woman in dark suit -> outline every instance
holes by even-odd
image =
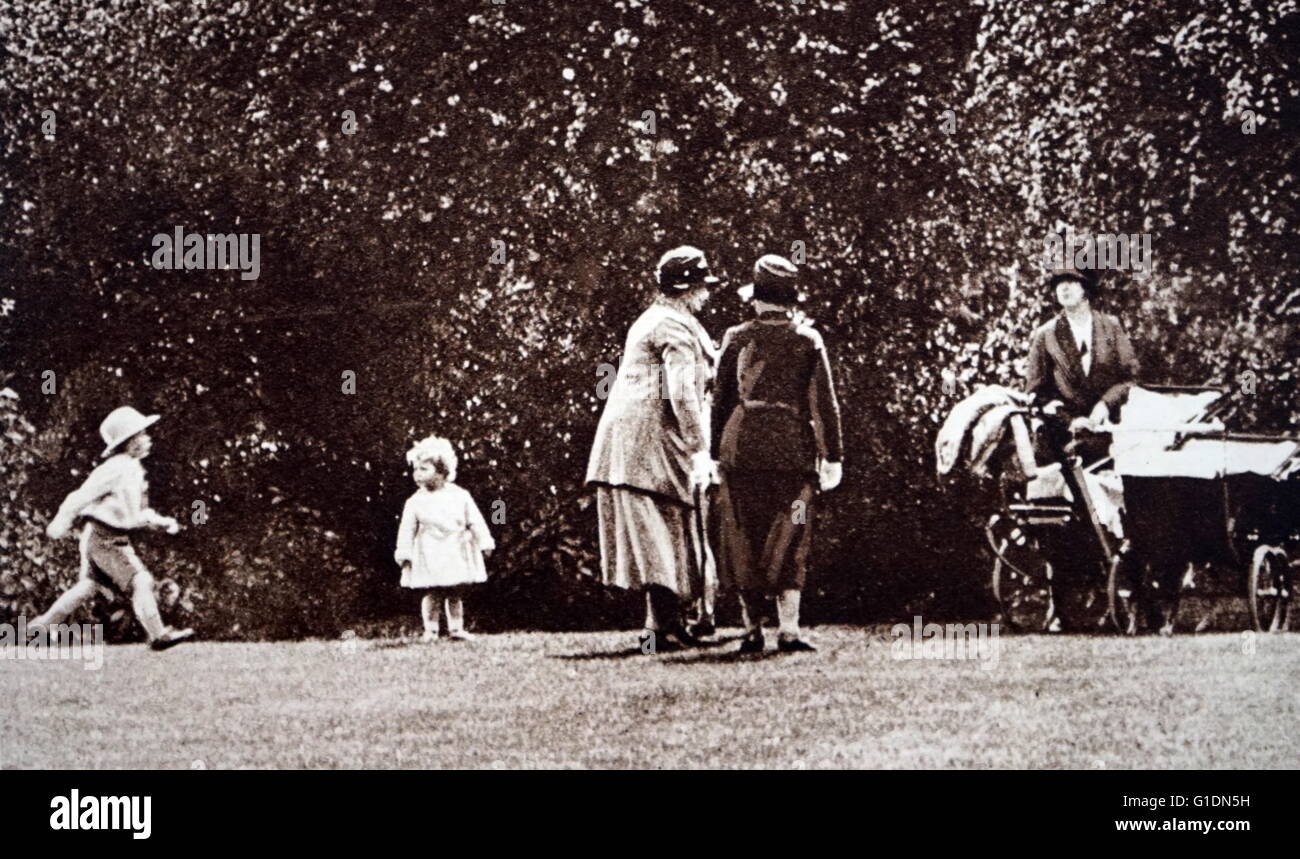
[[[1068,268],[1052,271],[1047,282],[1062,311],[1034,332],[1029,349],[1026,389],[1053,419],[1045,423],[1046,442],[1055,452],[1068,451],[1080,456],[1085,464],[1107,454],[1109,436],[1094,434],[1102,422],[1115,416],[1138,372],[1138,362],[1128,335],[1115,317],[1092,309],[1099,287],[1094,272]],[[1059,620],[1072,625],[1077,621],[1074,603],[1087,597],[1083,588],[1062,583],[1079,578],[1079,556],[1072,548],[1064,547],[1053,558],[1055,577],[1049,593]],[[1108,503],[1105,498],[1094,497],[1094,504]]]
[[[721,583],[739,590],[747,633],[740,651],[757,653],[765,648],[761,622],[763,600],[775,595],[780,626],[778,649],[784,653],[816,649],[801,638],[799,627],[799,607],[811,545],[814,489],[830,490],[839,484],[843,451],[839,409],[827,352],[819,334],[809,325],[795,319],[792,311],[798,298],[796,266],[780,256],[768,255],[757,260],[753,285],[741,289],[742,297],[753,300],[756,318],[726,331],[719,362],[711,453],[720,462]]]
[[[1057,269],[1049,275],[1048,284],[1062,309],[1060,313],[1034,331],[1029,350],[1026,389],[1046,411],[1062,419],[1053,432],[1053,438],[1059,445],[1069,441],[1069,435],[1096,429],[1122,402],[1139,369],[1133,346],[1126,332],[1115,317],[1092,309],[1099,290],[1095,274],[1087,270]]]

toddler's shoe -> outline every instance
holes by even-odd
[[[432,643],[437,641],[439,634],[437,630],[425,630],[420,638],[423,643]]]
[[[459,641],[469,641],[474,640],[477,636],[462,629],[450,632],[449,636],[452,640]]]
[[[163,651],[193,638],[194,636],[194,630],[190,628],[179,630],[170,627],[166,627],[162,636],[150,642],[150,649],[156,651]]]

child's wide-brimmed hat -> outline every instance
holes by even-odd
[[[145,416],[131,406],[124,406],[116,409],[107,416],[100,425],[100,433],[106,445],[102,456],[107,457],[122,443],[151,426],[160,419],[160,415]]]

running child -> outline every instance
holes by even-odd
[[[61,596],[48,611],[28,625],[29,630],[44,630],[61,623],[101,587],[129,595],[137,618],[145,630],[152,650],[164,650],[193,637],[193,629],[176,630],[162,623],[154,592],[154,579],[136,553],[131,540],[132,532],[144,529],[164,530],[174,536],[181,528],[176,519],[158,514],[148,507],[143,459],[149,455],[153,443],[146,430],[160,419],[158,415],[146,416],[126,405],[113,411],[101,424],[100,433],[106,445],[102,456],[108,459],[93,470],[80,487],[68,495],[47,527],[47,536],[58,540],[75,528],[80,528],[80,572],[78,582]]]

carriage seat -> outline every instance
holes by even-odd
[[[1069,500],[1069,492],[1062,472],[1060,463],[1053,463],[1046,466],[1038,467],[1034,476],[1027,481],[1025,497],[1028,501]]]

